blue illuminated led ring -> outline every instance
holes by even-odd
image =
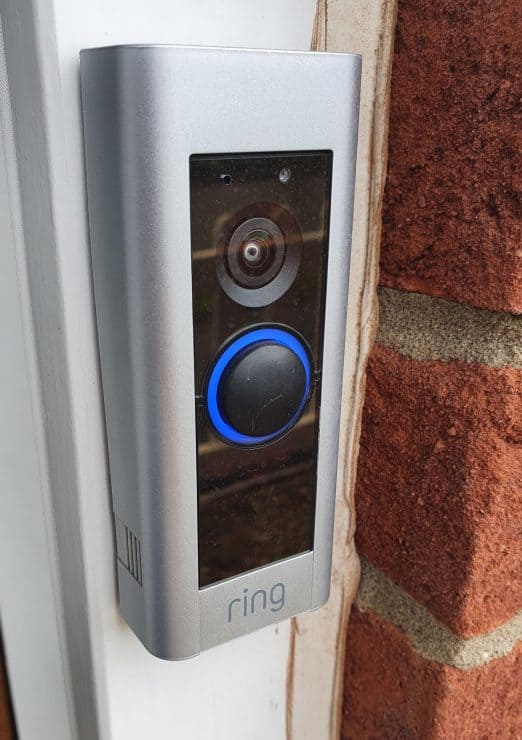
[[[268,327],[252,330],[240,336],[229,345],[216,360],[209,377],[206,392],[206,401],[207,411],[211,422],[219,434],[226,440],[239,445],[259,445],[270,441],[284,433],[297,421],[305,406],[310,392],[312,372],[308,353],[302,343],[290,332],[280,329]],[[305,372],[306,382],[306,388],[300,405],[291,420],[280,429],[273,433],[263,436],[251,436],[243,434],[226,422],[220,411],[218,402],[219,386],[224,372],[229,364],[238,353],[251,345],[265,341],[269,341],[284,346],[296,354],[302,363]]]

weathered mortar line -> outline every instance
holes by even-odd
[[[508,655],[522,637],[522,611],[508,622],[493,631],[468,639],[460,638],[443,625],[425,608],[418,603],[395,584],[384,574],[363,558],[361,558],[361,581],[355,603],[359,609],[371,609],[389,622],[399,627],[406,633],[415,649],[423,658],[452,666],[464,670],[468,670],[487,663],[494,659]]]
[[[419,360],[459,360],[479,363],[491,366],[509,366],[522,369],[522,317],[470,307],[430,296],[387,288],[379,288],[380,322],[376,341],[394,349],[406,356]]]

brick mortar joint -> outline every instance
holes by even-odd
[[[444,664],[463,670],[469,670],[510,654],[522,638],[522,610],[506,623],[490,632],[469,638],[462,638],[455,634],[440,622],[426,609],[405,592],[383,573],[361,556],[361,579],[358,592],[354,603],[361,611],[371,610],[402,630],[410,640],[415,651],[425,659]]]
[[[380,321],[376,341],[380,344],[393,348],[401,354],[416,360],[462,361],[482,364],[493,367],[510,367],[522,370],[522,316],[481,309],[423,294],[382,287],[378,289]]]

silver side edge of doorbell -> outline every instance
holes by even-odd
[[[150,45],[135,45],[82,50],[81,75],[91,248],[115,525],[120,606],[123,616],[149,651],[164,659],[182,659],[248,632],[322,605],[329,597],[356,156],[361,59],[358,55]],[[197,210],[220,160],[237,169],[238,180],[258,189],[246,257],[254,259],[261,248],[276,249],[259,209],[269,200],[265,173],[256,186],[252,171],[269,172],[272,160],[279,166],[286,153],[307,184],[312,160],[329,181],[325,255],[323,299],[324,326],[313,328],[321,347],[304,335],[302,346],[310,349],[309,404],[316,403],[313,521],[310,547],[264,564],[260,542],[274,540],[273,553],[287,552],[279,534],[271,536],[270,504],[286,511],[276,492],[288,486],[283,479],[276,485],[265,456],[275,455],[273,443],[233,445],[212,416],[206,393],[210,394],[212,362],[198,380],[197,338],[196,320],[215,299],[195,282],[199,227],[205,235],[204,208]],[[269,309],[248,307],[240,295],[253,296],[246,281],[236,301],[223,293],[218,298],[220,309],[209,309],[205,332],[231,312],[231,341],[245,329],[257,331],[259,326],[300,338],[287,305],[280,321],[275,297]],[[281,445],[296,471],[312,469],[297,435],[307,433],[303,399],[294,432],[281,427]],[[216,466],[229,454],[229,468],[220,470],[220,481],[203,490],[212,449],[218,451]],[[242,528],[260,526],[243,548],[226,535],[240,522]],[[301,267],[309,257],[306,204],[298,227],[303,236]],[[249,500],[237,482],[247,469],[254,476]],[[208,263],[198,262],[203,280],[215,280],[214,255]],[[223,204],[234,196],[243,208],[243,191],[233,183],[223,196]],[[198,509],[198,490],[213,509],[207,528],[205,509]],[[273,505],[263,500],[263,475],[274,493]],[[212,355],[219,358],[230,344],[220,339]],[[280,210],[284,222],[292,200],[284,201]],[[277,188],[282,190],[288,168],[282,168]],[[222,281],[235,279],[226,262]],[[246,563],[244,572],[234,572],[236,562]],[[295,184],[294,202],[301,203]]]

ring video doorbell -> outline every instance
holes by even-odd
[[[329,594],[360,83],[360,59],[357,55],[139,45],[84,50],[80,55],[92,257],[115,524],[120,606],[124,617],[150,652],[164,659],[184,659],[217,644],[324,604]]]

